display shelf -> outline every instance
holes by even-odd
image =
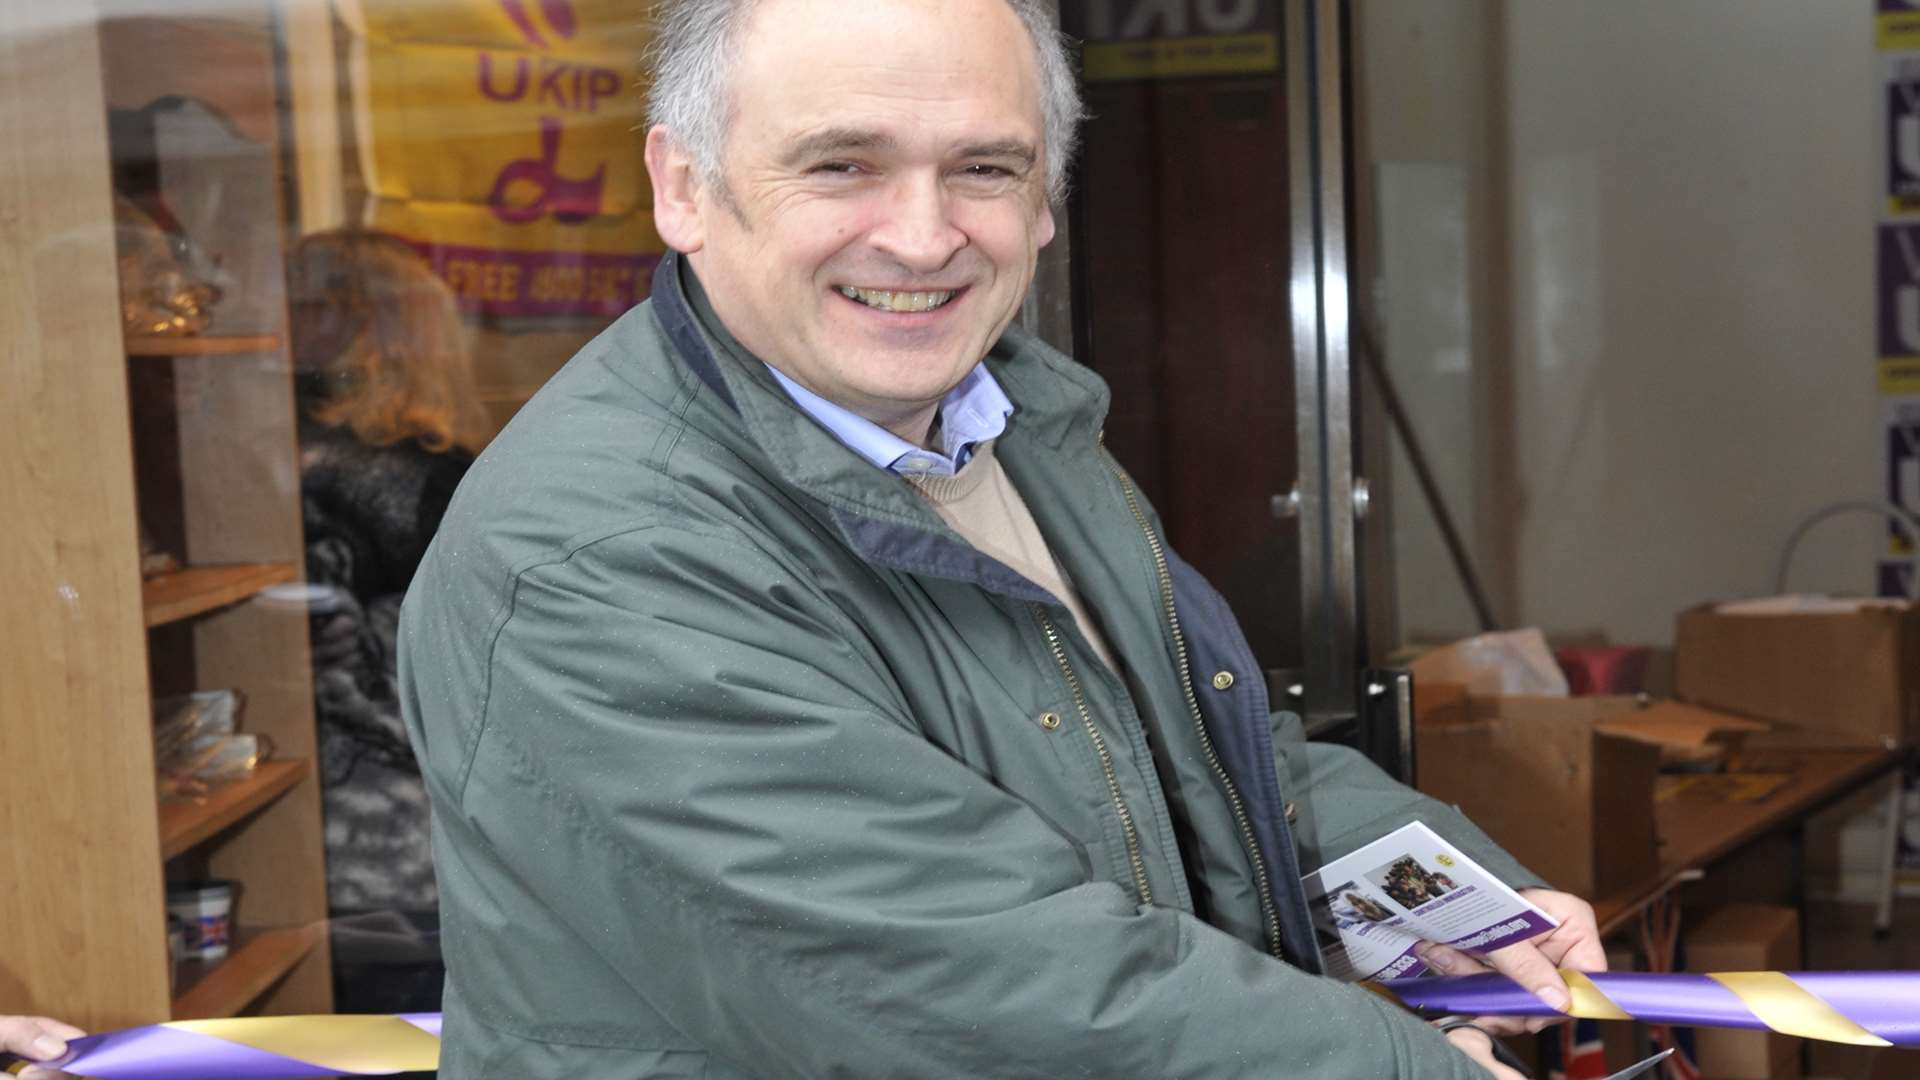
[[[234,1016],[263,995],[313,950],[323,936],[323,927],[317,926],[238,931],[228,956],[219,962],[185,961],[176,966],[177,983],[172,1002],[173,1020],[212,1019]]]
[[[161,802],[159,813],[162,859],[172,859],[257,810],[268,805],[289,790],[311,771],[311,761],[305,758],[264,762],[247,778],[215,788],[199,800]]]
[[[33,138],[0,141],[0,206],[0,247],[17,282],[0,300],[10,346],[9,386],[31,387],[31,408],[13,410],[0,426],[3,459],[31,463],[7,488],[7,512],[23,550],[51,552],[49,559],[0,559],[8,625],[57,627],[34,641],[33,662],[10,669],[0,694],[36,706],[6,720],[7,767],[58,786],[61,799],[16,800],[1,840],[21,865],[58,865],[60,873],[22,877],[0,891],[0,926],[35,928],[29,948],[7,948],[0,969],[0,1014],[48,1013],[95,1031],[184,1016],[325,1014],[332,1011],[322,816],[307,604],[274,601],[276,584],[298,582],[304,565],[296,393],[285,291],[289,180],[277,4],[232,0],[215,17],[126,16],[136,4],[85,4],[45,34],[0,35],[0,84],[32,88],[44,120]],[[164,201],[182,234],[219,260],[226,286],[205,334],[172,338],[124,331],[111,191]],[[191,806],[155,799],[154,697],[230,688],[246,695],[249,731],[270,738],[281,760]],[[221,965],[170,963],[163,915],[168,877],[234,881],[249,932]],[[154,543],[191,565],[143,582],[136,568]],[[73,836],[112,837],[113,843],[73,844]],[[60,943],[85,942],[84,964]]]
[[[169,358],[173,357],[258,354],[277,351],[281,346],[281,338],[277,335],[226,335],[178,337],[142,335],[127,337],[126,342],[127,355],[136,358]]]
[[[250,563],[193,567],[145,580],[142,588],[145,625],[150,628],[186,619],[247,598],[271,586],[293,580],[297,574],[293,563]]]

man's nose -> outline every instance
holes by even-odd
[[[968,235],[952,220],[950,201],[936,176],[902,176],[889,192],[883,220],[869,235],[873,246],[913,271],[923,273],[936,271],[946,266],[954,254],[969,243]]]

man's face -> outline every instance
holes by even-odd
[[[691,258],[722,321],[746,347],[809,389],[913,441],[919,441],[939,399],[972,369],[1014,317],[1032,278],[1038,249],[1053,237],[1053,221],[1046,201],[1039,82],[1031,39],[1004,0],[765,0],[748,23],[734,72],[723,190],[697,184],[685,223],[662,221],[662,235]]]

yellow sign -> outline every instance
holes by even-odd
[[[1920,394],[1920,356],[1881,357],[1877,363],[1879,391],[1884,394]]]
[[[1883,50],[1920,49],[1920,12],[1884,12],[1876,15],[1876,45]]]
[[[1082,66],[1089,82],[1275,72],[1279,70],[1279,36],[1271,31],[1228,35],[1161,38],[1087,43],[1084,47]]]
[[[642,150],[645,99],[638,71],[644,40],[631,2],[619,0],[339,0],[344,23],[355,33],[350,48],[361,165],[370,200],[369,223],[418,244],[463,300],[479,310],[509,315],[615,314],[645,295],[649,268],[664,248],[653,228]]]

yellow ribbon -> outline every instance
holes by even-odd
[[[1778,972],[1709,973],[1710,977],[1731,991],[1767,1026],[1779,1033],[1821,1040],[1867,1046],[1885,1047],[1893,1044],[1868,1031],[1836,1010],[1826,1002],[1801,987],[1786,975]]]
[[[285,1016],[175,1021],[165,1026],[202,1034],[345,1073],[377,1073],[436,1070],[441,1042],[435,1036],[397,1017],[376,1015],[330,1015],[326,1016]]]
[[[1560,972],[1567,986],[1571,999],[1569,1015],[1579,1018],[1630,1021],[1633,1017],[1621,1009],[1609,998],[1582,972],[1567,969]]]
[[[1893,1044],[1873,1034],[1780,972],[1742,972],[1738,973],[1713,973],[1706,975],[1734,994],[1749,1011],[1770,1029],[1780,1034],[1855,1045],[1885,1047]],[[1585,1019],[1635,1020],[1608,997],[1583,973],[1572,970],[1560,971],[1573,1000],[1569,1015]]]

